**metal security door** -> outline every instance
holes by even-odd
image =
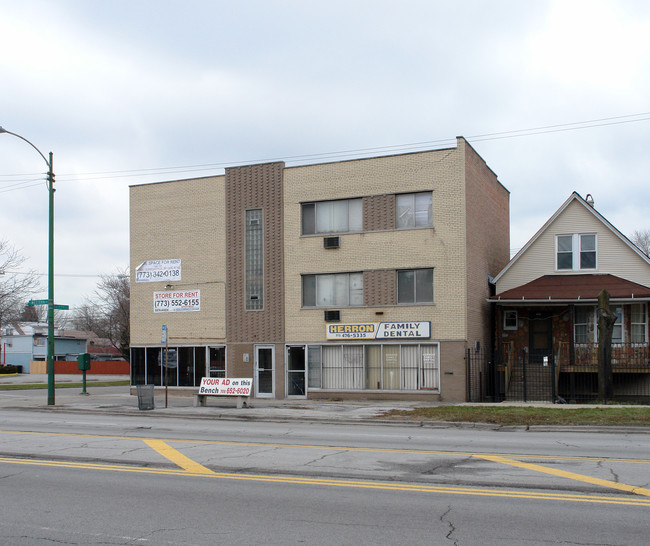
[[[263,397],[274,398],[274,346],[268,346],[256,345],[255,348],[255,393],[256,397]]]

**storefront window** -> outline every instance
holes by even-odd
[[[431,389],[435,390],[439,388],[439,361],[437,344],[370,344],[366,345],[325,345],[308,347],[308,384],[310,389],[347,390],[414,390]]]

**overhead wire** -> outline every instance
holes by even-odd
[[[57,175],[57,182],[64,182],[81,179],[87,180],[116,179],[194,173],[226,168],[232,165],[253,164],[266,162],[281,161],[290,164],[296,164],[325,159],[345,159],[353,157],[363,157],[372,154],[416,151],[439,146],[454,145],[456,138],[448,138],[374,147],[362,148],[289,156],[263,158],[177,166],[111,171],[102,171]],[[464,137],[471,142],[480,142],[586,129],[605,126],[625,124],[650,120],[650,111],[641,113],[601,118],[577,122],[550,125],[507,131],[476,134]],[[1,176],[21,177],[0,181],[17,183],[0,190],[0,193],[32,187],[39,184],[30,184],[34,179],[24,181],[21,174],[1,175]],[[32,176],[37,173],[23,175]]]

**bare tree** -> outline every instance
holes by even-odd
[[[0,326],[18,319],[23,311],[27,299],[34,294],[39,287],[39,281],[37,273],[32,270],[24,272],[17,271],[27,259],[17,249],[6,240],[0,240]]]
[[[104,335],[106,328],[104,322],[104,318],[101,314],[99,308],[96,303],[86,298],[86,301],[80,306],[76,307],[72,319],[73,328],[80,330],[92,332],[96,333],[102,337],[107,337]]]
[[[647,255],[650,256],[650,228],[645,230],[635,230],[632,234],[630,240],[640,249]]]
[[[93,298],[89,299],[81,306],[77,308],[72,320],[75,328],[91,331],[101,337],[109,339],[112,345],[121,352],[124,358],[129,360],[130,332],[130,283],[128,271],[124,270],[112,275],[102,275]]]

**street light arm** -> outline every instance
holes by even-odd
[[[48,377],[48,405],[55,405],[55,351],[54,328],[54,190],[53,153],[49,152],[49,161],[39,149],[31,142],[20,135],[7,130],[0,126],[0,133],[6,133],[14,136],[22,140],[31,146],[43,159],[48,167],[47,177],[48,181],[49,205],[49,230],[48,253],[48,326],[47,359],[48,365],[47,369]]]
[[[12,132],[7,130],[0,126],[0,133],[4,133],[12,135],[22,140],[28,144],[38,152],[45,162],[51,170],[51,164],[42,152],[31,142],[27,139],[18,134]]]

